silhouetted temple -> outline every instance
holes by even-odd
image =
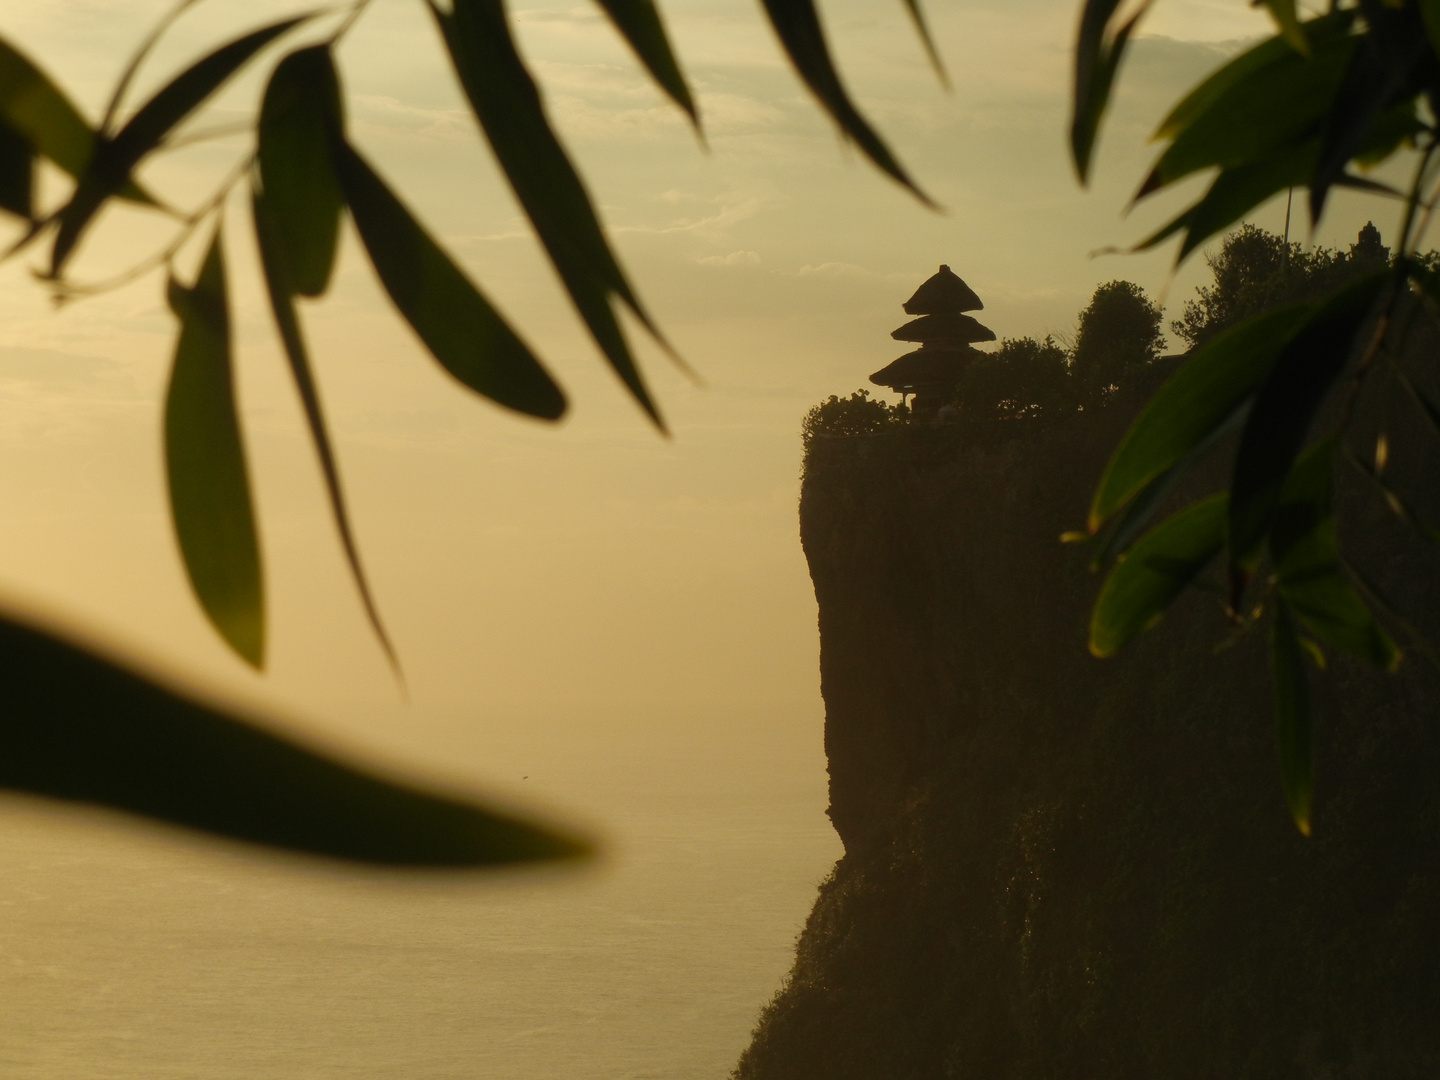
[[[983,304],[974,291],[946,265],[941,265],[938,272],[922,284],[903,306],[904,312],[918,317],[892,332],[892,338],[901,341],[919,343],[921,348],[902,356],[871,376],[870,381],[903,395],[914,395],[912,410],[917,418],[931,417],[950,400],[965,367],[976,352],[971,346],[976,342],[996,340],[995,333],[964,312],[983,310]]]

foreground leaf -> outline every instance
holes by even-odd
[[[1312,305],[1296,305],[1257,316],[1231,328],[1199,348],[1151,399],[1114,452],[1093,498],[1088,522],[1092,533],[1150,483],[1178,463],[1228,421],[1262,383],[1283,346],[1293,337],[1312,312]]]
[[[1114,654],[1133,637],[1155,625],[1173,600],[1198,576],[1223,547],[1226,497],[1218,494],[1178,512],[1142,537],[1108,575],[1092,613],[1089,647],[1093,655],[1103,658]]]
[[[658,11],[652,0],[596,0],[625,38],[655,80],[698,127],[699,118],[691,93],[674,55]]]
[[[1228,532],[1229,559],[1235,591],[1254,568],[1290,469],[1303,445],[1318,408],[1350,358],[1360,332],[1391,275],[1384,269],[1350,284],[1313,309],[1303,326],[1284,344],[1260,387],[1240,438],[1233,467]]]
[[[1072,158],[1082,185],[1088,181],[1090,164],[1103,115],[1107,107],[1114,80],[1129,39],[1148,5],[1144,6],[1111,36],[1107,35],[1109,22],[1120,5],[1120,0],[1087,0],[1082,13],[1076,52],[1070,138]]]
[[[277,216],[271,211],[269,195],[255,192],[252,199],[252,212],[268,296],[319,461],[338,535],[369,622],[392,667],[399,674],[400,668],[397,654],[382,621],[363,569],[345,501],[338,466],[329,438],[319,397],[292,294],[290,272],[284,264]]]
[[[500,0],[459,0],[450,14],[430,6],[473,109],[505,173],[577,309],[609,363],[651,418],[663,427],[657,407],[645,385],[611,304],[612,295],[627,305],[656,337],[659,332],[640,304],[611,249],[584,186],[549,123],[538,90],[515,47]]]
[[[344,197],[331,162],[330,145],[343,128],[342,103],[338,80],[328,46],[316,46],[293,52],[280,61],[267,84],[258,122],[257,163],[272,224],[270,251],[274,265],[284,268],[287,292],[315,298],[326,290],[335,262]]]
[[[166,688],[99,655],[0,614],[0,670],[8,697],[0,719],[0,787],[42,796],[105,806],[238,840],[333,858],[409,867],[469,867],[578,856],[588,852],[586,843],[512,816],[384,778],[263,730],[245,719]]]
[[[89,223],[104,202],[130,180],[132,170],[182,121],[216,91],[250,59],[272,41],[313,16],[305,15],[275,23],[228,43],[199,60],[154,94],[110,141],[100,141],[70,201],[61,211],[51,261],[50,275],[57,278]]]
[[[258,538],[234,395],[227,288],[220,233],[217,229],[194,287],[187,289],[172,278],[168,288],[169,304],[182,324],[165,403],[165,453],[172,517],[186,570],[200,604],[213,625],[236,652],[258,669],[264,662],[265,626],[263,578]]]
[[[28,142],[0,121],[0,208],[26,220],[33,219],[34,160]]]
[[[336,168],[362,242],[389,296],[435,358],[460,382],[499,404],[543,419],[557,419],[565,410],[564,395],[522,341],[353,148],[339,142],[333,146]]]
[[[1310,836],[1313,786],[1313,746],[1307,674],[1304,665],[1304,654],[1289,611],[1283,603],[1278,605],[1271,627],[1270,642],[1278,757],[1283,791],[1287,806],[1298,829],[1305,836]]]
[[[858,146],[874,164],[908,189],[927,206],[936,205],[914,182],[852,102],[835,69],[813,0],[761,0],[767,15],[795,69],[844,134]]]

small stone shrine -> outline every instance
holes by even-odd
[[[891,333],[893,339],[920,344],[920,348],[904,355],[869,377],[871,382],[903,395],[913,395],[912,414],[917,419],[933,418],[952,399],[961,375],[972,358],[980,354],[970,346],[976,342],[996,340],[995,333],[964,312],[983,310],[983,303],[972,289],[946,265],[941,265],[938,272],[923,283],[902,307],[907,314],[919,316]]]

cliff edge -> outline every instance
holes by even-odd
[[[800,502],[801,535],[818,599],[831,818],[846,848],[801,934],[792,975],[765,1011],[734,1075],[740,1080],[1010,1078],[1402,1078],[1440,1075],[1440,679],[1418,654],[1393,678],[1334,657],[1317,691],[1317,802],[1314,839],[1298,835],[1279,795],[1264,641],[1254,633],[1215,655],[1230,632],[1215,603],[1193,595],[1115,660],[1096,662],[1084,648],[1088,611],[1099,583],[1084,568],[1089,552],[1057,544],[1058,534],[1083,522],[1086,497],[1134,407],[1122,401],[1098,414],[907,429],[813,443]],[[1374,509],[1360,512],[1378,581],[1428,611],[1440,612],[1434,554],[1419,551]],[[1434,462],[1417,462],[1418,477],[1433,484]]]

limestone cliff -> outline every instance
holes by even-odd
[[[1393,679],[1337,658],[1318,686],[1317,836],[1305,841],[1289,821],[1277,786],[1264,642],[1253,634],[1216,656],[1229,631],[1214,602],[1192,596],[1117,659],[1100,663],[1085,652],[1085,624],[1097,583],[1085,568],[1086,552],[1057,544],[1058,534],[1083,522],[1085,498],[1138,399],[1087,416],[908,429],[814,443],[801,496],[801,533],[818,601],[832,820],[846,847],[801,936],[791,978],[769,1006],[735,1072],[739,1080],[970,1078],[1402,1078],[1440,1075],[1440,679],[1418,655]],[[1440,612],[1434,555],[1416,551],[1371,508],[1363,519],[1377,578],[1420,611]],[[1434,485],[1434,462],[1416,462],[1413,480]]]

